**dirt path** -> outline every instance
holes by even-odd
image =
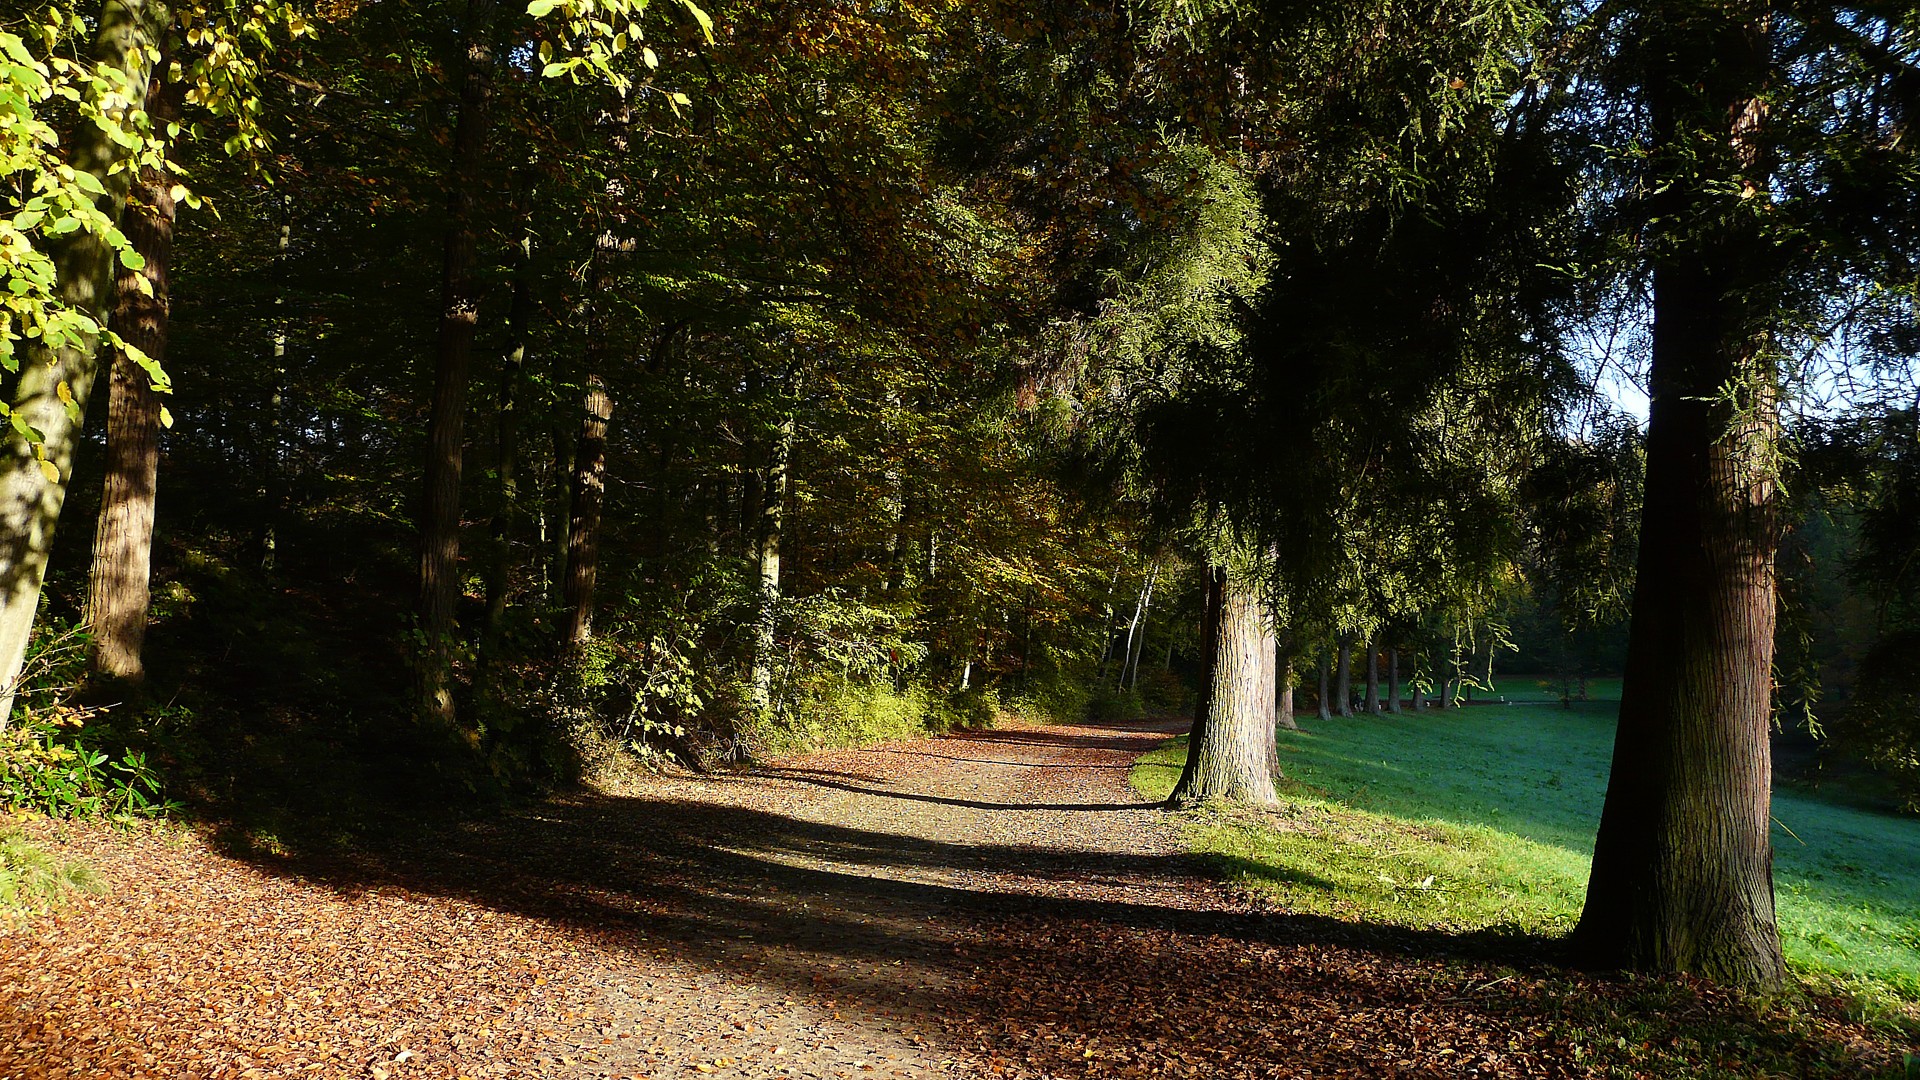
[[[745,776],[652,781],[636,792],[559,801],[346,860],[232,860],[182,833],[71,830],[61,843],[111,879],[112,892],[0,937],[0,1080],[52,1077],[746,1077],[1582,1076],[1563,1024],[1562,983],[1455,959],[1434,962],[1446,943],[1370,938],[1351,925],[1240,909],[1182,854],[1177,822],[1138,801],[1124,779],[1131,760],[1164,737],[1151,729],[1052,727],[1007,730],[798,759]]]

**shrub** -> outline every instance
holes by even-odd
[[[1088,698],[1087,715],[1089,719],[1097,721],[1127,721],[1143,719],[1146,714],[1145,706],[1137,689],[1122,690],[1103,685],[1094,689]]]
[[[98,747],[86,727],[105,710],[76,705],[70,702],[83,670],[86,638],[74,630],[37,637],[23,670],[15,717],[0,735],[0,808],[34,811],[52,817],[119,817],[160,815],[174,806],[161,798],[159,776],[142,751],[126,750],[116,756]]]

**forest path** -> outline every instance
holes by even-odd
[[[1173,819],[1140,801],[1125,782],[1129,765],[1177,724],[1113,727],[1023,727],[798,758],[740,775],[650,779],[626,793],[562,799],[347,857],[231,859],[181,831],[42,830],[107,876],[114,891],[0,936],[0,1078],[26,1077],[747,1077],[1565,1075],[1566,1046],[1531,1020],[1533,982],[1354,942],[1351,926],[1243,910],[1197,872]]]

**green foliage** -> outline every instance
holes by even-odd
[[[161,816],[177,807],[161,796],[161,778],[142,749],[128,748],[110,752],[96,735],[104,710],[74,703],[75,690],[84,671],[86,636],[56,627],[44,630],[30,647],[21,682],[16,713],[7,727],[0,730],[0,807],[33,812],[51,817],[118,818]]]
[[[1086,718],[1095,721],[1130,721],[1142,719],[1146,714],[1146,708],[1141,695],[1136,688],[1117,689],[1103,682],[1089,696],[1086,706]]]

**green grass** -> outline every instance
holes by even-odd
[[[1282,733],[1285,808],[1276,814],[1202,813],[1192,824],[1195,847],[1218,858],[1232,877],[1290,909],[1360,922],[1459,932],[1496,928],[1555,935],[1570,929],[1580,910],[1610,754],[1616,703],[1596,701],[1567,709],[1546,705],[1486,706],[1444,714],[1307,722],[1308,733]],[[1776,879],[1782,936],[1789,961],[1805,977],[1834,980],[1861,996],[1920,1003],[1920,819],[1879,814],[1782,788],[1774,795]],[[1143,758],[1132,776],[1138,789],[1156,798],[1169,792],[1186,749],[1179,741]]]
[[[97,881],[85,867],[74,863],[63,863],[34,846],[18,835],[0,835],[0,916],[16,917],[32,911],[43,910],[57,900],[60,894],[70,889],[93,891],[99,887]]]

